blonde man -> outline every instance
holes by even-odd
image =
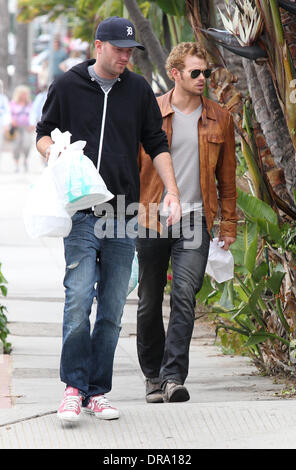
[[[174,226],[167,229],[162,224],[162,212],[156,210],[167,192],[142,148],[140,155],[141,202],[143,210],[138,221],[144,228],[137,241],[139,264],[139,295],[137,333],[137,344],[139,361],[146,380],[146,402],[172,402],[189,400],[189,393],[184,384],[188,374],[189,358],[189,349],[194,323],[195,297],[202,285],[208,257],[208,252],[213,222],[218,210],[218,199],[221,208],[220,240],[224,242],[224,249],[228,250],[236,236],[236,195],[235,172],[236,164],[233,119],[225,108],[203,96],[206,80],[211,74],[207,61],[206,51],[197,43],[181,43],[172,50],[167,60],[167,73],[175,83],[175,88],[157,99],[163,118],[163,127],[167,135],[182,206],[182,224],[177,231]],[[162,316],[163,293],[167,278],[167,271],[170,259],[172,266],[171,312],[166,336]]]

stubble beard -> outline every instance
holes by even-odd
[[[205,86],[200,90],[202,91],[195,90],[191,88],[186,88],[188,87],[184,86],[184,79],[182,79],[183,83],[182,85],[183,91],[186,94],[191,97],[193,97],[202,96],[204,92]]]

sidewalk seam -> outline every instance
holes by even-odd
[[[38,414],[12,421],[8,421],[7,423],[1,424],[0,425],[0,429],[9,425],[14,425],[23,422],[29,421],[33,419],[39,418],[53,414],[54,414],[57,412],[55,408],[55,410],[42,413]]]

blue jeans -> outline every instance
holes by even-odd
[[[114,355],[121,328],[121,319],[126,299],[131,269],[135,248],[135,239],[129,237],[125,230],[117,237],[117,220],[114,219],[114,237],[97,238],[95,231],[95,225],[100,219],[91,214],[77,212],[72,218],[73,225],[69,236],[64,239],[66,270],[64,281],[65,293],[65,300],[63,330],[63,339],[60,370],[61,380],[68,385],[79,389],[84,398],[84,404],[88,403],[89,397],[98,394],[103,394],[111,390]],[[90,330],[90,323],[89,319],[94,297],[97,297],[97,312],[95,324],[91,334]]]

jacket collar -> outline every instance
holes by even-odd
[[[172,93],[173,95],[174,88],[168,92],[164,95],[160,96],[157,100],[161,110],[162,116],[164,118],[174,113],[174,112],[171,105]],[[211,100],[201,95],[201,99],[203,108],[201,119],[202,119],[202,124],[205,125],[207,124],[207,119],[209,119],[216,120],[216,116],[212,105]]]

